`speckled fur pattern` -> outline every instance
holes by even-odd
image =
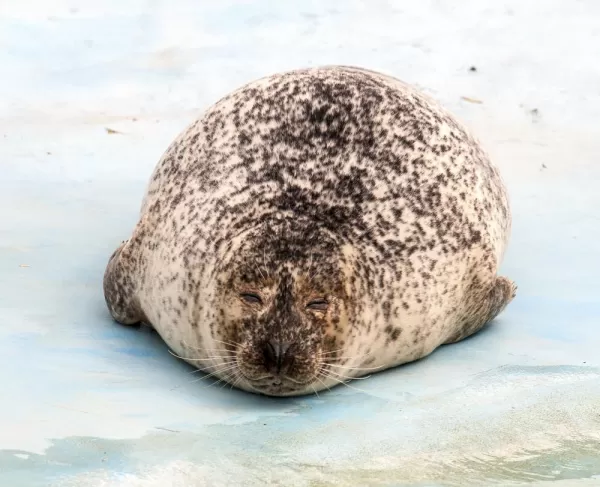
[[[153,326],[172,350],[188,362],[239,388],[269,395],[301,395],[328,388],[346,380],[425,357],[441,345],[466,339],[496,317],[515,296],[516,285],[497,274],[510,235],[511,217],[506,191],[500,175],[476,140],[456,119],[431,99],[391,76],[353,67],[329,66],[281,73],[251,82],[218,101],[172,143],[155,168],[143,202],[140,219],[131,237],[118,248],[109,261],[103,282],[106,301],[113,318],[124,325],[145,322]],[[287,344],[287,370],[275,373],[265,366],[265,343]]]

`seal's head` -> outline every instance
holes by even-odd
[[[323,231],[298,231],[292,226],[284,225],[278,228],[266,227],[245,234],[243,241],[220,271],[219,298],[221,305],[217,341],[227,347],[223,362],[233,363],[230,380],[247,389],[268,395],[284,396],[306,394],[340,382],[340,371],[346,358],[341,351],[348,339],[350,310],[347,281],[347,268],[339,245]]]

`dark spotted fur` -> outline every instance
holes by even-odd
[[[154,171],[135,231],[110,260],[105,276],[105,298],[114,319],[129,325],[143,320],[153,325],[171,348],[194,364],[242,388],[275,396],[308,393],[365,373],[367,367],[384,368],[421,358],[442,344],[458,341],[472,334],[497,315],[514,296],[515,285],[496,274],[510,233],[510,211],[503,183],[476,140],[452,117],[431,100],[391,77],[365,70],[347,67],[326,67],[282,73],[248,84],[216,103],[171,145]],[[290,345],[291,365],[285,374],[272,374],[264,367],[264,349],[269,340]],[[315,299],[326,299],[327,310],[313,310],[308,304]],[[245,302],[243,293],[257,295],[261,302]]]

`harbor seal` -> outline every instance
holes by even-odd
[[[146,323],[153,326],[173,352],[188,362],[239,389],[274,396],[310,394],[348,380],[425,357],[441,345],[457,342],[471,335],[495,318],[515,296],[515,284],[497,272],[510,236],[511,217],[507,193],[501,177],[476,139],[438,103],[406,84],[387,75],[356,67],[327,66],[280,73],[251,82],[218,101],[174,140],[156,166],[143,201],[140,218],[131,236],[111,255],[104,276],[104,296],[113,319],[123,324]]]

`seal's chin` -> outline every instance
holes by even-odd
[[[246,379],[246,382],[254,392],[265,395],[272,396],[277,396],[281,397],[306,395],[314,393],[315,389],[311,387],[315,379],[301,382],[288,377],[268,374],[270,375],[252,380]]]

